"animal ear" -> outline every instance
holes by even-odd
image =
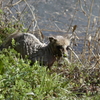
[[[55,39],[52,35],[50,38],[49,36],[49,41],[52,42],[56,42],[57,41],[56,38]]]

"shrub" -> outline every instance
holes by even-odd
[[[65,91],[63,83],[61,80],[63,80],[63,77],[59,76],[57,73],[50,74],[50,71],[45,68],[47,67],[40,66],[37,61],[33,66],[30,66],[30,61],[26,60],[28,59],[23,60],[23,59],[18,57],[21,56],[13,49],[9,49],[11,48],[7,49],[9,50],[5,49],[1,52],[0,53],[0,99],[18,100],[28,100],[32,98],[40,100],[40,99],[56,97],[60,97],[67,95],[66,93],[66,89]],[[64,93],[66,95],[61,95]]]

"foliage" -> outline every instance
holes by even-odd
[[[87,89],[87,95],[92,95],[91,93],[97,94],[95,89],[95,92],[91,90],[88,91],[88,86],[91,86],[90,83],[94,81],[92,80],[90,80],[89,71],[87,74],[79,68],[75,67],[76,65],[77,64],[69,66],[66,69],[64,66],[59,70],[55,67],[51,70],[46,69],[46,67],[40,66],[37,61],[33,66],[30,66],[30,61],[26,60],[28,59],[22,60],[24,59],[20,58],[20,54],[18,54],[14,49],[10,49],[5,49],[4,50],[0,52],[0,99],[11,100],[50,100],[54,99],[57,100],[61,99],[63,100],[67,99],[70,100],[74,100],[75,98],[80,99],[80,95],[82,98],[84,94],[85,97],[82,99],[89,100],[86,96],[86,94],[85,90]],[[99,100],[99,95],[94,97],[93,96],[93,100]],[[84,85],[82,88],[82,84],[86,85],[84,89]],[[88,81],[85,79],[88,78]],[[95,74],[98,75],[98,73]],[[96,83],[98,84],[97,81]]]
[[[51,71],[47,70],[46,71],[46,67],[40,67],[37,61],[33,66],[28,65],[30,64],[30,61],[21,59],[22,58],[18,58],[19,55],[15,50],[11,49],[4,49],[0,54],[0,99],[17,100],[28,100],[32,98],[40,100],[40,99],[56,97],[61,97],[65,96],[66,98],[67,93],[62,84],[63,84],[61,80],[63,80],[63,77],[61,77],[56,73],[50,74],[49,72]],[[64,95],[62,96],[61,95],[64,93]],[[69,94],[71,94],[70,91]]]

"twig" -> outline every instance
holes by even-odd
[[[61,32],[61,30],[55,22],[54,25],[56,26]]]
[[[20,0],[17,2],[13,4],[12,5],[13,0],[10,0],[10,1],[7,6],[8,7],[12,7],[20,3],[22,0]]]
[[[2,7],[2,2],[5,0],[0,0],[0,10]]]
[[[7,7],[4,8],[8,10],[11,15],[12,13],[12,17],[17,21],[19,20],[17,19],[16,18],[13,14],[11,10]]]
[[[72,54],[73,53],[80,63],[81,63],[82,67],[85,67],[81,61],[78,56],[74,51],[74,49],[73,51],[71,47],[68,48],[71,50]]]
[[[33,22],[34,28],[33,26],[33,31],[35,31],[35,29],[37,26],[37,20],[36,20],[34,12],[33,13],[34,9],[32,5],[31,7],[27,2],[28,1],[24,0],[26,4],[30,10],[33,17]]]
[[[83,13],[87,16],[87,14],[85,10],[83,9],[82,5],[81,0],[79,0],[80,7]]]
[[[86,47],[87,38],[90,25],[90,21],[92,13],[92,11],[94,0],[92,0],[91,6],[90,9],[90,14],[88,16],[88,23],[87,27],[86,32],[84,43],[83,54],[84,55],[85,55]]]
[[[77,9],[76,9],[73,15],[71,22],[67,31],[67,33],[68,33],[74,20],[75,14],[76,16]],[[76,7],[78,3],[77,1],[76,5]]]

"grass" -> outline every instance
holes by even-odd
[[[51,100],[76,100],[74,99],[81,100],[99,100],[100,94],[99,96],[98,90],[97,90],[100,85],[99,82],[99,74],[100,72],[95,70],[96,71],[91,72],[91,70],[86,70],[88,69],[82,70],[81,68],[81,64],[78,68],[77,65],[79,64],[74,64],[66,66],[58,67],[53,66],[52,70],[48,70],[47,71],[46,66],[40,66],[37,61],[33,66],[30,66],[30,61],[19,58],[20,55],[14,50],[12,49],[6,49],[0,52],[0,99],[3,100],[3,99],[8,100]],[[93,77],[92,75],[93,73]]]

